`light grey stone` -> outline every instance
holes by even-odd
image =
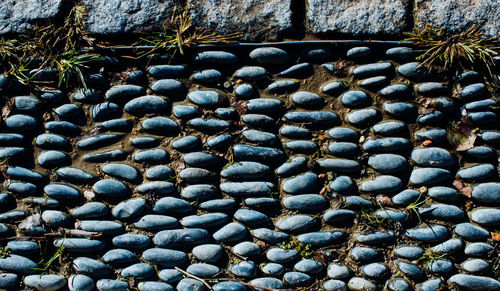
[[[44,1],[36,0],[2,0],[0,4],[0,34],[15,33],[20,33],[25,31],[33,25],[33,22],[37,20],[54,18],[60,12],[62,0],[48,0]]]
[[[85,6],[88,14],[86,24],[89,31],[96,34],[116,35],[128,33],[134,31],[156,31],[161,30],[163,23],[170,20],[176,8],[180,8],[180,1],[172,0],[148,0],[134,1],[112,0],[84,0],[83,3]]]
[[[220,34],[228,34],[238,32],[243,34],[242,40],[275,40],[280,38],[292,29],[292,15],[291,6],[292,0],[269,0],[265,1],[255,0],[221,0],[217,1],[209,0],[189,0],[190,14],[193,21],[193,25],[205,28]]]
[[[410,11],[408,6],[409,1],[401,0],[361,0],[357,1],[347,0],[307,0],[306,24],[309,31],[313,33],[337,33],[355,36],[364,35],[396,35],[400,34],[407,28]]]
[[[417,25],[422,26],[429,24],[435,25],[453,33],[464,31],[473,25],[480,25],[487,36],[494,37],[500,37],[500,18],[497,16],[500,15],[500,2],[497,0],[417,0],[416,5]]]

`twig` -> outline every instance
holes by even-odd
[[[174,267],[176,270],[182,273],[187,276],[197,280],[203,283],[209,290],[213,288],[203,279],[189,273],[177,267]]]

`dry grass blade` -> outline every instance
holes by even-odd
[[[471,27],[467,30],[458,34],[450,34],[441,29],[431,25],[428,25],[422,29],[418,29],[414,32],[406,34],[409,36],[404,41],[410,41],[424,52],[416,59],[421,61],[423,65],[442,65],[445,69],[462,70],[474,69],[487,72],[492,77],[492,69],[494,65],[493,57],[499,55],[500,41],[495,38],[486,38],[477,25]]]

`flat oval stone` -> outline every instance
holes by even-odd
[[[301,195],[285,197],[282,201],[284,207],[290,210],[295,210],[301,212],[308,212],[315,211],[326,208],[328,204],[327,200],[322,196],[317,194],[301,194]]]
[[[266,223],[269,219],[267,215],[258,211],[249,209],[239,208],[234,214],[234,218],[239,221],[251,227],[253,227]]]
[[[329,171],[334,171],[339,173],[348,174],[358,173],[361,169],[361,168],[360,164],[356,161],[347,159],[339,159],[328,158],[324,159],[318,160],[318,164],[323,168]]]
[[[209,148],[222,152],[225,152],[230,145],[231,141],[232,143],[233,138],[231,135],[227,134],[222,134],[215,136],[208,139],[206,143],[207,144]]]
[[[392,241],[395,237],[393,232],[391,231],[375,231],[377,232],[369,233],[357,233],[355,236],[356,240],[360,243],[368,245],[372,245],[383,244]]]
[[[286,232],[295,233],[301,233],[307,231],[316,226],[317,222],[316,220],[313,220],[311,216],[303,215],[295,215],[291,216],[282,218],[276,223],[276,227],[281,230]]]
[[[459,208],[457,206],[445,204],[432,204],[428,206],[422,207],[418,209],[420,216],[431,219],[437,219],[445,221],[456,221],[461,220],[465,217],[465,213]]]
[[[374,125],[372,128],[373,132],[376,134],[384,136],[402,136],[406,134],[407,130],[406,124],[402,122],[396,121],[384,121]]]
[[[386,98],[395,98],[407,96],[412,94],[410,87],[406,84],[404,83],[400,83],[398,84],[393,84],[385,87],[379,91],[380,95],[381,95]]]
[[[133,99],[124,105],[124,110],[130,114],[136,116],[142,116],[146,114],[153,114],[151,113],[162,114],[167,111],[169,105],[167,101],[163,98],[159,96],[149,95]]]
[[[112,274],[112,269],[107,265],[97,260],[86,257],[79,257],[73,260],[73,267],[78,273],[82,273],[93,277],[100,278],[108,276]]]
[[[448,85],[436,82],[424,82],[426,83],[421,83],[416,86],[416,88],[417,92],[425,96],[433,96],[446,94],[449,90],[449,89]]]
[[[485,164],[478,164],[465,167],[459,169],[456,176],[461,179],[466,180],[472,181],[485,180],[494,175],[498,173],[497,172],[495,168],[492,164],[483,163]]]
[[[288,234],[271,230],[267,228],[260,228],[252,231],[252,235],[256,238],[263,241],[267,242],[267,243],[275,245],[282,242],[287,241],[290,237]]]
[[[138,170],[135,168],[127,164],[119,163],[109,163],[102,166],[102,169],[104,173],[114,177],[119,178],[126,180],[130,182],[133,182],[137,180],[139,176]]]
[[[442,254],[451,254],[456,253],[462,251],[464,247],[464,243],[462,239],[460,239],[452,238],[431,248],[431,250],[437,253]]]
[[[197,91],[193,91],[189,92],[187,96],[188,100],[197,105],[207,108],[214,107],[218,105],[222,102],[223,98],[223,97],[218,91],[214,90],[195,90]]]
[[[104,179],[95,183],[92,187],[93,191],[98,195],[102,195],[104,197],[109,197],[107,198],[125,196],[129,194],[130,190],[125,184],[120,181],[113,179]]]
[[[494,208],[479,208],[481,209],[476,209],[471,212],[470,216],[472,221],[477,223],[481,225],[490,226],[496,226],[500,225],[500,209]]]
[[[306,172],[306,173],[286,179],[282,184],[283,191],[290,194],[298,194],[305,193],[313,191],[317,188],[319,181],[317,175],[312,172]]]
[[[203,70],[196,72],[189,77],[192,81],[204,84],[216,83],[222,81],[223,77],[223,76],[218,70],[212,69],[205,69],[207,70]]]
[[[394,253],[399,257],[411,260],[413,259],[417,259],[423,255],[424,251],[421,247],[417,246],[406,245],[402,245],[394,249]]]
[[[24,278],[24,284],[29,287],[34,288],[38,290],[47,290],[47,291],[60,289],[66,285],[66,278],[61,275],[29,275]]]
[[[476,185],[473,189],[471,196],[476,200],[481,203],[492,205],[490,204],[498,204],[500,200],[500,183],[494,182],[490,182],[488,183],[484,183]]]
[[[242,162],[234,163],[221,171],[220,175],[225,178],[233,180],[252,180],[266,178],[270,174],[271,170],[269,166],[256,162],[252,162],[244,161]]]
[[[371,55],[372,51],[369,47],[364,46],[362,47],[354,47],[348,50],[346,54],[347,57],[354,59],[363,59]]]
[[[181,192],[181,197],[186,199],[189,200],[199,200],[204,201],[212,198],[218,194],[218,192],[216,188],[212,185],[208,184],[199,184],[197,185],[192,185],[184,187]]]
[[[334,156],[341,157],[350,158],[354,157],[358,155],[360,151],[358,145],[354,143],[348,142],[333,142],[328,145],[328,149]]]
[[[476,146],[466,151],[467,155],[474,159],[482,160],[486,160],[497,157],[495,152],[492,148],[485,146]]]
[[[105,262],[112,265],[120,265],[133,263],[137,261],[135,254],[131,251],[124,249],[112,249],[104,254],[102,258],[103,258],[104,262]]]
[[[347,290],[347,286],[346,283],[340,280],[337,280],[331,279],[323,282],[322,287],[324,290],[329,291],[345,291]]]
[[[403,138],[399,137],[386,137],[384,138],[379,138],[375,139],[369,138],[363,143],[362,148],[366,151],[370,153],[382,153],[398,151],[409,149],[411,145],[408,139]]]
[[[430,77],[431,75],[430,69],[425,65],[420,64],[422,63],[416,62],[410,62],[402,65],[398,67],[397,68],[398,73],[407,78],[414,81],[419,81]]]
[[[449,170],[438,168],[418,168],[413,170],[410,176],[410,184],[423,185],[430,185],[434,184],[441,183],[447,180],[452,176]]]
[[[53,243],[54,247],[59,248],[63,245],[66,250],[72,252],[95,252],[103,250],[105,248],[106,244],[104,241],[85,238],[67,238],[63,239],[59,238],[55,239]]]
[[[306,123],[311,124],[315,126],[332,126],[336,124],[339,120],[338,116],[334,113],[329,111],[288,111],[284,116],[286,120],[295,123]]]
[[[98,134],[100,135],[91,136],[84,138],[77,142],[77,144],[76,144],[78,148],[83,150],[96,149],[112,144],[119,140],[122,136],[123,135],[115,134]]]
[[[398,178],[394,176],[387,175],[383,175],[375,178],[375,179],[363,182],[360,186],[360,191],[380,193],[387,192],[395,192],[399,190],[402,186],[402,181]]]
[[[244,241],[244,242],[239,243],[232,248],[232,252],[236,254],[241,256],[248,257],[256,256],[260,254],[261,254],[262,250],[260,246],[253,242],[248,241]]]
[[[294,103],[300,107],[308,109],[312,109],[320,107],[322,107],[324,101],[322,97],[315,93],[303,91],[299,91],[291,95],[290,97],[293,102]]]
[[[436,186],[428,189],[428,194],[432,199],[445,202],[453,202],[458,200],[458,198],[457,191],[453,188],[440,186]]]
[[[251,51],[249,55],[250,58],[262,64],[282,64],[287,63],[290,59],[289,54],[285,51],[281,49],[274,47],[260,47],[262,48],[257,48]]]
[[[276,174],[282,176],[289,176],[297,173],[300,172],[306,168],[307,164],[307,160],[305,157],[297,156],[299,157],[294,157],[289,160],[285,163],[280,166],[276,169]]]
[[[368,262],[372,261],[380,256],[380,252],[371,248],[365,247],[355,247],[351,249],[351,255],[354,260],[358,262]]]
[[[376,170],[383,173],[395,173],[405,169],[409,165],[404,157],[400,155],[390,154],[379,154],[377,155],[372,155],[368,160],[368,165],[369,165]]]
[[[208,183],[213,180],[214,180],[214,178],[217,174],[211,171],[205,169],[197,168],[185,168],[187,169],[183,169],[179,174],[179,177],[184,181],[188,182],[189,183]]]
[[[81,206],[70,211],[72,215],[76,218],[84,218],[89,219],[96,218],[100,218],[108,214],[109,210],[105,203],[99,202],[89,202]]]
[[[487,110],[493,107],[496,107],[497,103],[494,99],[485,99],[483,100],[466,103],[464,107],[465,107],[466,110],[471,111],[482,111]]]
[[[28,256],[40,251],[40,248],[37,243],[30,241],[9,241],[7,244],[8,249],[12,252],[21,255],[28,255]]]
[[[436,147],[426,147],[424,148],[418,148],[413,150],[411,155],[411,159],[416,163],[421,166],[442,167],[449,167],[454,165],[455,163],[453,156],[446,150],[442,148]]]
[[[99,291],[123,291],[128,290],[128,283],[125,281],[117,280],[105,279],[101,279],[97,281],[96,286]]]
[[[194,229],[182,229],[166,230],[158,232],[154,237],[153,242],[159,247],[176,247],[188,245],[192,245],[202,243],[208,241],[209,237],[209,234],[206,230],[193,228]]]
[[[364,109],[361,109],[352,111],[345,116],[348,122],[357,127],[365,127],[375,122],[378,117],[379,113],[376,109],[372,108],[368,108]]]
[[[159,199],[156,203],[153,208],[153,211],[157,213],[176,213],[181,214],[189,212],[193,209],[193,206],[188,202],[184,200],[178,198],[172,197],[164,197]]]
[[[105,235],[118,233],[123,232],[124,228],[122,224],[118,222],[105,220],[84,220],[80,222],[79,228],[83,230],[94,232],[101,232]]]
[[[51,169],[67,165],[71,163],[71,160],[69,156],[65,153],[60,151],[50,150],[48,151],[43,152],[38,156],[37,160],[40,165],[41,166],[45,168]]]
[[[362,80],[357,83],[362,87],[369,88],[374,88],[381,87],[390,83],[390,79],[388,77],[384,76],[373,76],[375,77],[370,77]]]
[[[38,135],[35,140],[35,144],[39,147],[43,149],[50,150],[62,150],[67,151],[71,149],[71,146],[69,142],[65,137],[55,134],[47,133],[43,133],[45,134]]]
[[[292,139],[309,139],[313,136],[312,135],[311,131],[308,129],[295,126],[283,126],[279,131],[282,136]]]
[[[288,285],[293,286],[301,286],[309,282],[312,278],[307,274],[300,272],[295,272],[291,271],[293,272],[288,272],[284,274],[283,279]]]
[[[399,270],[400,271],[407,277],[414,280],[418,280],[421,279],[423,274],[421,269],[417,266],[413,264],[407,263],[403,261],[397,259],[396,264]]]
[[[141,126],[144,131],[153,134],[164,136],[172,136],[178,133],[179,127],[177,123],[171,119],[167,117],[156,116],[146,119],[141,122]]]
[[[286,77],[303,78],[306,76],[312,75],[313,69],[313,67],[308,63],[300,63],[295,65],[294,65],[283,71],[277,74],[277,76],[282,77]]]
[[[373,278],[378,278],[384,275],[388,270],[388,269],[384,264],[380,263],[369,263],[371,264],[364,265],[361,270],[361,271],[365,276]]]
[[[363,65],[356,67],[353,71],[354,76],[358,78],[362,78],[380,75],[390,74],[393,70],[393,66],[392,63],[388,62],[382,62],[378,63],[374,63]]]
[[[100,123],[96,125],[108,131],[110,131],[127,132],[131,130],[133,124],[132,124],[131,120],[127,119],[114,119],[106,121]]]
[[[161,266],[165,268],[172,268],[175,266],[183,265],[187,261],[187,257],[184,252],[175,250],[159,248],[151,248],[146,250],[142,253],[142,257],[145,261],[153,263]]]
[[[413,228],[405,230],[405,236],[411,239],[424,242],[436,242],[441,241],[447,238],[449,234],[447,229],[443,226],[435,224],[429,224],[431,225],[420,227]]]
[[[456,274],[449,278],[447,283],[451,286],[456,286],[461,289],[468,290],[495,290],[500,288],[500,283],[499,281],[489,277],[472,275],[462,274]]]
[[[131,199],[123,201],[118,204],[113,208],[111,212],[114,217],[120,220],[124,219],[128,219],[136,217],[144,211],[146,207],[146,201],[142,198],[133,198],[135,199]]]
[[[278,149],[269,147],[265,147],[255,146],[241,144],[237,144],[233,146],[233,155],[236,160],[243,160],[259,162],[266,164],[271,164],[276,163],[283,160],[285,156],[284,152]]]
[[[446,259],[440,259],[434,261],[427,266],[427,269],[432,272],[438,274],[446,274],[451,272],[454,268],[453,263],[450,261]]]
[[[168,166],[162,165],[157,165],[159,166],[154,166],[148,169],[145,173],[145,177],[149,180],[168,180],[172,179],[173,176],[175,176],[175,172],[170,168]]]
[[[176,192],[176,188],[175,187],[172,183],[163,181],[152,181],[154,182],[150,182],[144,183],[136,187],[136,190],[140,193],[146,194],[147,193],[154,193],[164,195],[172,194],[172,193]]]
[[[188,105],[176,105],[174,106],[173,107],[173,115],[178,118],[183,120],[187,120],[195,117],[199,115],[196,108],[194,106]]]
[[[479,125],[489,125],[496,122],[497,120],[497,115],[493,112],[488,111],[484,112],[474,112],[468,113],[468,115],[470,119],[474,124]]]
[[[231,222],[226,225],[217,231],[213,234],[213,238],[217,241],[224,243],[227,243],[240,241],[246,237],[247,235],[247,231],[245,227],[239,223]]]
[[[464,87],[460,93],[461,97],[468,100],[475,99],[480,97],[485,96],[488,94],[488,90],[485,84],[483,83],[474,83],[476,84],[471,84]]]
[[[250,98],[254,97],[257,93],[257,92],[253,87],[251,84],[243,83],[241,84],[239,84],[235,87],[234,92],[239,98],[244,99]]]
[[[83,156],[83,161],[93,163],[101,163],[111,161],[117,161],[126,159],[126,158],[128,154],[126,151],[118,149],[111,149],[113,150],[109,150],[98,152],[94,152],[87,154]]]
[[[255,277],[256,273],[257,273],[257,269],[254,262],[250,261],[243,261],[232,266],[230,270],[233,274],[239,277]]]
[[[24,274],[32,274],[37,272],[34,268],[40,267],[36,263],[29,259],[22,256],[17,255],[13,254],[10,254],[4,258],[0,258],[0,268],[4,271],[17,273]]]
[[[177,77],[183,73],[185,69],[185,66],[181,65],[154,65],[156,66],[151,66],[147,68],[148,73],[153,77],[156,78],[162,78]]]
[[[223,198],[225,199],[214,199],[203,202],[198,205],[198,207],[205,210],[214,211],[223,211],[231,209],[236,205],[236,201],[233,199],[229,199]]]
[[[221,257],[223,253],[223,249],[220,245],[214,244],[203,244],[205,245],[200,245],[193,248],[192,252],[195,257],[200,260],[205,262],[214,263],[218,261]]]
[[[332,209],[334,210],[329,210],[324,213],[323,218],[325,222],[329,224],[334,226],[339,225],[344,225],[352,223],[355,217],[355,212],[351,210],[343,209]]]
[[[442,144],[446,142],[447,142],[447,134],[446,130],[439,128],[434,128],[432,129],[426,130],[422,130],[415,133],[415,138],[419,141],[431,140],[433,143],[438,144]]]
[[[91,115],[94,121],[104,121],[112,119],[121,117],[122,113],[122,111],[118,104],[107,102],[106,103],[102,103],[94,105],[91,110]]]
[[[316,274],[322,271],[323,267],[323,265],[319,262],[315,260],[311,259],[305,259],[300,261],[294,265],[294,270],[310,274]]]
[[[124,277],[130,277],[144,279],[153,277],[155,275],[155,271],[153,267],[151,265],[142,263],[139,263],[132,265],[125,268],[121,270],[120,275]]]
[[[201,152],[190,152],[192,153],[185,154],[183,157],[184,161],[191,166],[196,167],[204,168],[206,167],[210,167],[216,165],[220,160],[218,156],[209,153]]]
[[[270,277],[262,277],[260,278],[254,279],[249,282],[249,284],[256,286],[264,287],[269,288],[276,289],[280,289],[284,288],[284,284],[278,279]]]
[[[69,182],[76,184],[89,184],[93,182],[97,179],[97,176],[82,169],[74,167],[61,167],[55,171],[58,176],[62,179]]]
[[[28,130],[33,129],[38,127],[38,123],[36,119],[33,117],[28,115],[20,114],[16,114],[8,117],[4,120],[5,126],[11,130],[19,132],[25,132]]]
[[[205,51],[201,52],[198,52],[193,55],[193,61],[197,63],[210,64],[221,65],[225,65],[234,64],[238,62],[238,60],[237,56],[232,53],[223,51]]]
[[[279,80],[274,82],[270,84],[269,85],[269,86],[264,90],[272,94],[279,94],[290,93],[295,91],[299,89],[300,85],[299,81],[288,79],[284,79],[286,80]]]
[[[272,248],[268,250],[266,254],[266,258],[272,262],[281,264],[290,262],[298,258],[300,256],[299,255],[295,249],[286,250],[279,248]]]
[[[186,89],[185,88],[181,82],[174,79],[162,79],[155,82],[151,84],[151,90],[156,93],[161,95],[170,96],[177,98],[178,97],[182,97],[185,93]]]
[[[74,274],[76,275],[71,275],[68,280],[68,289],[71,291],[90,291],[94,290],[95,284],[94,280],[89,277],[85,275],[79,274]]]
[[[241,79],[248,82],[255,82],[260,81],[266,78],[267,76],[267,72],[265,68],[257,66],[246,66],[237,70],[233,75],[234,79],[235,78]]]
[[[44,193],[48,196],[52,198],[57,199],[70,200],[78,198],[80,195],[80,191],[77,189],[71,186],[65,184],[53,183],[44,187]]]
[[[172,143],[172,147],[179,151],[184,152],[188,152],[192,151],[201,150],[202,144],[201,140],[199,137],[195,136],[187,136],[174,140]]]
[[[349,85],[344,81],[333,81],[325,84],[321,87],[321,91],[326,94],[336,97],[337,97],[343,92],[348,89],[349,89]]]
[[[476,257],[486,257],[488,253],[489,253],[493,250],[493,246],[489,244],[481,242],[474,242],[476,243],[471,243],[466,246],[464,250],[464,252],[467,256]]]
[[[125,102],[135,97],[140,97],[138,96],[144,95],[145,91],[143,87],[135,85],[118,85],[111,87],[107,92],[106,90],[105,97],[106,99],[112,102]]]
[[[267,114],[276,113],[282,110],[282,107],[283,103],[280,99],[272,98],[260,98],[256,99],[252,99],[247,102],[247,110],[250,112],[254,112],[258,113]]]
[[[438,290],[438,289],[443,287],[443,281],[441,278],[437,278],[435,279],[431,279],[426,281],[422,283],[416,284],[417,290],[420,291],[427,291]]]
[[[261,266],[261,270],[264,274],[272,276],[278,276],[284,273],[285,269],[284,269],[283,265],[275,263],[269,263]]]
[[[416,110],[415,106],[410,103],[406,102],[385,102],[383,105],[383,110],[387,113],[395,117],[405,119],[410,118],[415,115],[417,110]]]
[[[188,228],[206,228],[215,227],[225,223],[228,219],[228,215],[224,213],[207,213],[209,214],[192,215],[183,217],[180,221],[180,224]]]

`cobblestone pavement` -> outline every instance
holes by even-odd
[[[370,44],[363,46],[327,45],[318,48],[298,44],[275,47],[229,47],[225,50],[200,51],[186,57],[152,56],[141,62],[112,55],[95,65],[85,77],[88,88],[67,92],[54,89],[58,72],[47,67],[36,77],[45,83],[32,89],[0,75],[0,93],[4,98],[0,138],[0,156],[4,181],[0,198],[0,288],[13,289],[68,290],[207,290],[243,290],[253,288],[304,290],[476,290],[500,290],[499,274],[500,184],[498,177],[498,104],[484,78],[472,70],[456,76],[419,66],[412,48]]]

